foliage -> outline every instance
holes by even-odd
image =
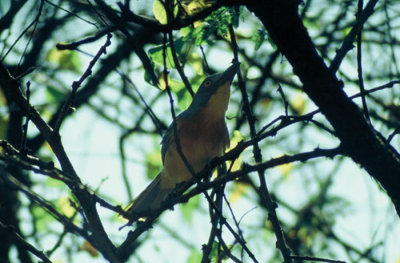
[[[362,1],[302,1],[276,0],[262,1],[207,1],[203,0],[107,1],[21,0],[0,2],[0,39],[2,60],[0,67],[0,239],[4,245],[0,248],[0,262],[67,262],[302,262],[307,259],[318,262],[394,262],[400,258],[397,247],[399,243],[398,188],[388,186],[385,176],[397,173],[399,144],[398,57],[400,47],[397,41],[400,3],[393,1],[368,1],[359,12]],[[162,166],[159,142],[173,118],[171,103],[177,114],[187,108],[205,76],[223,71],[237,58],[241,64],[241,71],[232,85],[229,108],[225,118],[232,138],[226,156],[211,161],[207,171],[213,176],[171,197],[172,211],[166,206],[163,213],[119,230],[126,223],[124,209],[158,173]],[[296,15],[308,31],[280,37],[280,31],[296,28]],[[307,51],[307,45],[298,41],[306,32],[311,36],[313,56],[301,58]],[[325,65],[330,66],[328,77],[316,72]],[[356,115],[362,116],[361,124],[347,120]],[[344,96],[333,97],[326,85]],[[274,3],[287,7],[280,14]],[[273,9],[275,16],[262,16]],[[358,153],[367,149],[376,155]],[[366,127],[363,133],[358,133],[358,127]],[[292,8],[299,12],[287,16]],[[394,176],[394,187],[400,181]],[[323,59],[324,65],[315,62]]]

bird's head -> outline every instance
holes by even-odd
[[[232,81],[240,66],[240,63],[236,62],[227,69],[222,73],[212,75],[208,77],[203,81],[194,97],[192,103],[187,111],[190,113],[195,113],[195,112],[204,108],[214,114],[219,116],[219,113],[225,114],[228,105],[230,94],[230,86]]]

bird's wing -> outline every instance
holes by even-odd
[[[171,142],[171,138],[172,138],[174,132],[173,129],[173,125],[171,124],[164,135],[161,141],[161,147],[162,161],[164,165],[165,154],[166,155],[168,149]]]
[[[161,147],[162,161],[164,165],[164,162],[165,156],[172,141],[174,137],[174,128],[173,123],[171,123],[164,135],[161,141]],[[182,112],[176,117],[177,129],[179,135],[180,133],[180,121],[188,118],[188,116],[192,116],[192,112],[191,110],[187,110]]]
[[[174,128],[173,123],[171,123],[164,135],[161,141],[161,145],[162,145],[161,149],[162,159],[163,165],[164,163],[165,156],[171,143],[172,138],[173,140],[174,132]],[[181,118],[182,113],[176,117],[177,127],[178,130],[179,128],[179,121]]]

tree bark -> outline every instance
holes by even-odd
[[[391,199],[400,217],[400,157],[398,153],[366,120],[358,107],[346,94],[343,90],[343,83],[336,78],[335,73],[331,72],[318,54],[312,41],[298,14],[298,1],[292,0],[270,0],[268,1],[248,1],[247,6],[261,21],[281,53],[285,56],[292,66],[295,74],[300,78],[305,92],[319,108],[333,127],[347,155],[367,171],[384,188]]]

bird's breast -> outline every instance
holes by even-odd
[[[187,119],[183,119],[178,122],[178,133],[180,146],[185,157],[193,169],[196,173],[200,172],[211,159],[217,156],[221,156],[229,142],[229,137],[224,117],[216,120],[212,118],[206,118],[200,111],[195,118]],[[173,187],[178,183],[189,180],[192,176],[190,172],[182,160],[182,158],[177,150],[177,145],[173,135],[171,137],[171,141],[165,156],[164,163],[164,169],[163,173],[165,178],[163,184]]]

